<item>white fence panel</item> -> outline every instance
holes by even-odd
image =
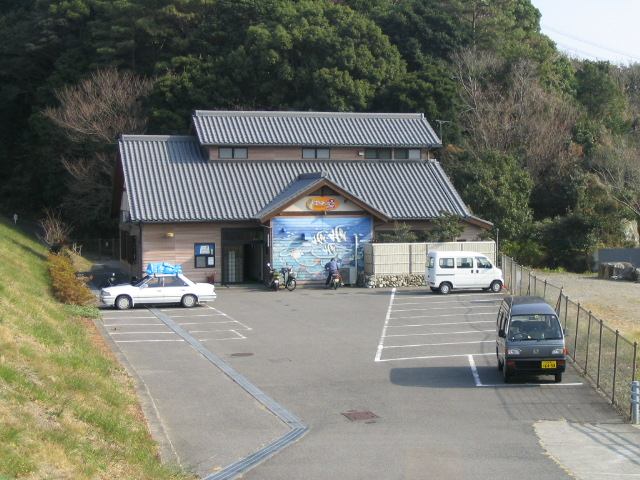
[[[425,269],[426,256],[429,250],[448,251],[470,251],[484,254],[496,263],[496,246],[494,241],[484,241],[482,242],[454,242],[432,243],[371,243],[365,245],[365,270],[366,274],[385,275],[416,274],[423,274]]]

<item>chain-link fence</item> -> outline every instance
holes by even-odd
[[[506,288],[514,295],[527,295],[538,296],[554,307],[563,326],[566,330],[566,346],[570,357],[581,372],[626,416],[631,417],[631,382],[638,379],[638,344],[620,335],[619,331],[611,328],[578,303],[573,302],[564,294],[563,289],[536,277],[532,271],[518,264],[510,257],[502,254],[501,258]]]

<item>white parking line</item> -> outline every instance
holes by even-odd
[[[231,321],[213,322],[177,322],[175,323],[181,326],[188,325],[209,325],[220,324],[239,323],[234,320],[229,320]]]
[[[578,382],[569,382],[567,383],[533,383],[499,384],[485,384],[475,385],[478,387],[485,387],[500,388],[505,387],[509,388],[518,387],[564,387],[581,386],[585,384]]]
[[[472,373],[476,387],[478,387],[482,386],[482,383],[477,370],[474,359],[473,360],[473,355],[468,355],[468,359],[469,363]]]
[[[406,334],[399,334],[387,335],[383,338],[398,337],[424,336],[442,335],[446,335],[465,334],[479,333],[494,332],[494,329],[487,330],[477,330],[469,331],[447,332],[436,332],[428,333]]]
[[[440,355],[420,356],[412,357],[396,358],[382,359],[378,362],[401,361],[405,361],[427,359],[439,359],[443,358],[464,357],[468,357],[469,354],[453,354],[449,355]],[[475,353],[474,356],[478,356],[495,355],[495,353]]]
[[[393,317],[389,320],[407,319],[422,318],[431,318],[452,317],[456,317],[472,315],[474,316],[485,315],[491,315],[496,316],[496,312],[489,312],[487,313],[479,313],[467,314],[461,313],[455,314],[423,315],[409,316],[397,317]]]
[[[174,332],[172,331],[162,331],[158,332],[150,331],[139,331],[137,332],[109,332],[110,335],[126,335],[147,334],[174,334]]]
[[[252,328],[235,319],[223,312],[217,309],[206,304],[204,306],[214,311],[219,315],[225,316],[226,317],[237,322],[237,323],[242,326],[247,330],[251,332]]]
[[[497,299],[495,300],[473,300],[469,301],[470,306],[475,306],[472,304],[479,303],[493,303],[497,304],[501,302],[501,299]],[[408,302],[404,303],[396,303],[395,306],[416,305],[424,305],[424,302]],[[427,303],[431,304],[451,304],[451,301],[445,301],[439,302],[433,301]],[[456,304],[460,304],[460,302],[452,302]]]
[[[475,296],[482,297],[487,297],[499,295],[502,296],[502,293],[487,293],[489,292],[475,293],[471,292],[469,293],[457,293],[453,294],[448,297],[452,300],[459,297]],[[399,293],[398,297],[408,298],[427,299],[438,299],[443,300],[443,296],[429,293],[425,293],[424,295],[420,296],[412,296],[412,294]]]
[[[139,323],[129,324],[123,323],[125,324],[103,324],[104,327],[113,327],[132,326],[155,326],[162,325],[162,323]]]
[[[176,318],[185,318],[204,317],[219,316],[223,316],[224,314],[215,313],[215,314],[208,313],[206,314],[201,314],[181,315],[173,315],[169,316],[173,319]]]
[[[141,340],[116,340],[113,342],[118,343],[141,343],[162,342],[184,342],[184,340],[182,339],[143,339]]]
[[[477,321],[461,322],[452,322],[436,323],[416,324],[394,325],[389,325],[388,328],[394,328],[415,327],[435,326],[452,325],[467,325],[479,323],[494,323],[494,320],[483,321],[475,320]]]
[[[473,306],[461,306],[439,307],[434,308],[430,307],[423,308],[403,309],[399,309],[393,311],[397,312],[420,311],[426,311],[443,310],[466,309],[490,308],[495,309],[495,306]]]
[[[374,359],[375,362],[380,362],[384,343],[384,339],[386,335],[387,326],[389,322],[394,299],[396,291],[396,288],[394,287],[391,292],[391,295],[384,323],[382,332],[377,349],[376,355]]]
[[[106,317],[102,316],[103,320],[123,320],[142,319],[155,319],[155,317],[153,316],[135,316],[121,315],[123,316],[115,317]]]
[[[383,349],[402,348],[409,348],[429,346],[453,345],[470,344],[493,343],[495,343],[495,340],[491,340],[489,341],[477,341],[461,342],[439,343],[420,344],[408,345],[398,345],[384,346]]]

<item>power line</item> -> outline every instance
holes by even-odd
[[[561,31],[548,26],[549,25],[541,25],[544,29],[557,34],[573,40],[599,49],[605,51],[630,58],[636,61],[640,61],[640,56],[626,52],[621,51],[575,36]],[[589,55],[594,56],[593,53]]]

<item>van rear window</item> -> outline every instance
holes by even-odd
[[[434,268],[435,264],[435,258],[433,257],[428,257],[428,268]]]
[[[449,268],[453,269],[454,267],[454,259],[452,258],[440,258],[439,260],[439,264],[440,268]]]

